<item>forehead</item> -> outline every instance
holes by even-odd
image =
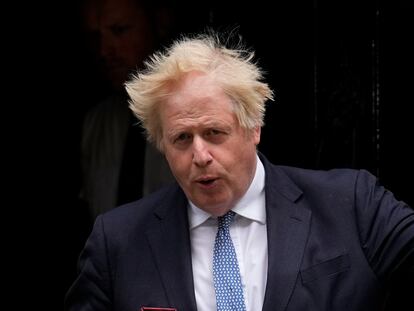
[[[84,19],[87,26],[96,26],[100,23],[127,22],[133,21],[137,23],[146,20],[146,13],[144,7],[140,3],[140,1],[126,0],[89,0],[84,4],[83,11]]]
[[[188,122],[197,122],[202,123],[214,121],[233,120],[234,118],[233,104],[230,98],[219,86],[212,78],[204,74],[196,73],[191,73],[176,83],[174,87],[170,90],[171,94],[163,104],[162,113],[162,121],[170,124],[183,121]]]

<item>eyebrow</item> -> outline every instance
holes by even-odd
[[[212,121],[210,122],[205,122],[207,123],[203,124],[203,128],[211,129],[212,128],[217,128],[222,129],[225,131],[229,131],[231,130],[231,126],[226,122],[222,122]],[[187,127],[176,127],[178,128],[173,128],[167,131],[167,134],[166,132],[167,137],[173,137],[183,132],[185,132],[187,131]]]
[[[232,127],[226,122],[222,122],[213,121],[209,122],[206,122],[204,125],[204,127],[209,128],[220,128],[229,129]]]

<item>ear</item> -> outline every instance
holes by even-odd
[[[256,126],[252,131],[252,137],[253,141],[256,146],[260,143],[261,132],[261,128],[260,126]]]
[[[165,156],[165,149],[164,140],[162,137],[159,141],[155,142],[155,145],[159,152]]]

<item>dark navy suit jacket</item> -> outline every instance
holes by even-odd
[[[265,186],[268,241],[268,276],[263,310],[380,310],[386,295],[388,285],[400,275],[412,278],[414,245],[414,211],[402,202],[397,202],[392,194],[377,184],[376,179],[366,171],[340,169],[328,171],[316,171],[272,165],[262,156],[266,174]],[[97,218],[94,228],[80,257],[79,268],[80,274],[66,296],[65,308],[69,310],[96,310],[139,311],[141,306],[160,307],[175,307],[178,311],[196,310],[192,271],[189,229],[187,215],[187,199],[178,185],[173,185],[143,199],[115,209]]]

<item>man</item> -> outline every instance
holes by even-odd
[[[379,310],[384,303],[385,295],[393,281],[405,273],[412,279],[414,244],[414,211],[376,183],[376,179],[366,171],[336,170],[326,172],[271,165],[264,156],[256,153],[267,99],[272,99],[272,92],[262,80],[261,70],[252,62],[253,55],[240,48],[229,49],[221,45],[217,36],[207,36],[183,38],[164,53],[155,54],[147,68],[126,85],[131,101],[131,107],[145,129],[148,137],[164,154],[177,183],[139,201],[131,203],[98,217],[80,260],[80,274],[66,297],[67,310],[137,310],[149,308],[189,310]]]
[[[168,38],[167,28],[173,26],[173,14],[167,11],[166,5],[156,5],[144,0],[88,0],[83,5],[83,18],[90,48],[94,55],[101,75],[107,83],[100,92],[108,92],[104,99],[90,109],[86,115],[83,123],[81,149],[82,183],[80,197],[86,203],[93,220],[96,216],[117,206],[140,198],[145,194],[152,192],[162,184],[173,179],[165,161],[156,149],[146,145],[140,129],[136,124],[136,120],[128,107],[128,99],[123,84],[136,67],[142,68],[144,60],[156,46]],[[145,170],[142,164],[145,163]]]

